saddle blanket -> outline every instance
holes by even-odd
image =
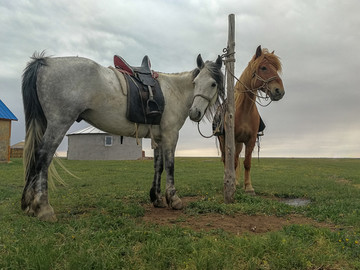
[[[159,125],[161,120],[162,114],[164,110],[165,102],[163,94],[161,90],[159,82],[154,78],[154,86],[152,86],[153,98],[154,99],[150,100],[150,95],[149,90],[147,85],[142,84],[140,80],[133,76],[126,74],[122,74],[125,76],[127,83],[127,112],[126,116],[129,121],[136,123],[144,124]],[[152,104],[148,102],[153,102],[153,104],[156,104],[156,110],[160,113],[154,114],[148,113],[148,110],[151,105]]]

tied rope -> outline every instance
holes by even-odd
[[[223,55],[222,53],[221,57],[223,60],[224,64],[226,64],[228,62],[235,62],[235,57],[231,57],[230,59],[230,56],[234,56],[235,55],[235,51],[231,53],[229,51],[229,46],[223,49]]]

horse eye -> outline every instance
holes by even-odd
[[[216,83],[215,82],[211,84],[211,87],[216,87]]]
[[[264,66],[262,66],[261,69],[262,71],[266,71],[268,69]]]

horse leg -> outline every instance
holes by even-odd
[[[239,186],[240,182],[241,173],[240,156],[241,150],[242,152],[243,143],[235,143],[235,166],[236,174],[235,172],[236,182],[236,186]]]
[[[161,147],[161,144],[159,143],[157,148],[154,151],[154,171],[155,169],[153,184],[152,183],[152,188],[150,190],[150,197],[152,204],[153,202],[154,207],[159,207],[161,208],[166,207],[162,198],[161,193],[161,175],[163,171],[163,155]]]
[[[219,142],[219,145],[221,153],[221,159],[224,164],[225,164],[225,137],[222,135],[221,135],[217,137]]]
[[[176,210],[180,210],[184,207],[181,200],[176,193],[176,190],[174,186],[174,151],[169,151],[164,152],[165,156],[165,169],[167,174],[166,189],[166,200],[168,205],[172,208]]]
[[[245,151],[245,156],[244,165],[245,171],[244,188],[245,192],[250,194],[255,195],[255,193],[251,183],[250,171],[251,167],[251,162],[252,152],[255,144],[255,140],[254,142],[251,141],[250,143],[246,144]]]
[[[48,188],[48,170],[56,150],[63,138],[68,128],[64,129],[58,127],[53,129],[47,128],[42,140],[42,142],[35,154],[36,158],[34,168],[31,168],[32,174],[32,179],[28,179],[23,192],[22,199],[22,209],[30,215],[34,215],[41,220],[46,221],[55,221],[57,220],[53,209],[49,203]]]
[[[162,149],[164,157],[164,162],[166,174],[167,175],[166,182],[166,192],[165,192],[167,204],[172,208],[176,210],[179,210],[183,208],[183,205],[181,200],[176,193],[176,190],[174,186],[174,157],[176,145],[178,138],[178,133],[170,132],[163,132],[162,137]]]

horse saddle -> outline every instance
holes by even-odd
[[[161,90],[159,82],[157,81],[158,73],[151,71],[151,64],[148,56],[145,56],[140,67],[134,67],[129,65],[122,57],[115,55],[114,58],[114,64],[116,69],[122,73],[123,73],[126,79],[128,88],[127,101],[127,112],[126,116],[129,121],[137,123],[159,125],[161,120],[162,114],[164,110],[165,102],[163,94]]]

